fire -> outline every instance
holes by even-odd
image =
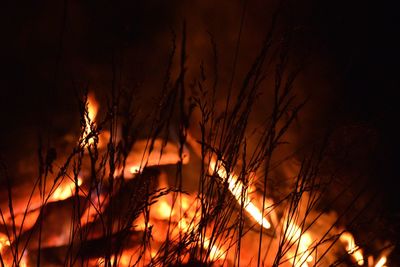
[[[221,242],[220,238],[213,238],[213,234],[207,227],[200,232],[199,225],[202,217],[200,197],[182,193],[170,193],[159,197],[149,208],[150,213],[147,221],[141,216],[133,223],[138,231],[146,231],[150,229],[152,236],[149,247],[144,250],[137,244],[110,257],[110,264],[121,266],[130,266],[135,262],[144,265],[151,265],[151,261],[160,255],[160,249],[168,233],[170,241],[175,242],[182,237],[198,238],[201,245],[197,244],[196,249],[206,250],[208,254],[208,260],[215,263],[221,260],[224,265],[229,264],[233,257],[229,245]],[[262,239],[270,239],[272,250],[276,250],[280,239],[290,244],[289,250],[285,254],[285,261],[296,267],[307,267],[317,260],[317,252],[314,258],[311,254],[314,250],[313,246],[320,237],[316,232],[311,229],[303,230],[303,225],[284,216],[278,221],[278,213],[272,212],[266,218],[265,210],[275,206],[273,200],[260,197],[252,183],[244,184],[234,171],[228,173],[221,161],[212,156],[208,169],[208,173],[215,173],[226,183],[229,190],[238,204],[242,205],[253,221],[263,228],[269,229],[274,225],[274,236],[263,235]],[[126,170],[125,177],[132,178],[147,166],[170,165],[178,163],[187,164],[189,160],[189,151],[185,145],[181,151],[176,144],[159,139],[155,139],[149,152],[149,140],[139,140],[134,146],[126,161]],[[95,221],[104,212],[109,200],[105,195],[90,195],[91,202],[80,218],[81,226]],[[53,190],[48,202],[64,200],[74,195],[76,188],[82,185],[83,179],[78,177],[77,183],[71,179],[66,179]],[[346,251],[358,265],[363,266],[365,263],[362,249],[356,243],[352,234],[344,231],[339,238],[345,246]],[[93,94],[89,94],[87,100],[87,111],[83,138],[87,139],[91,132],[99,109],[99,105]],[[23,216],[19,213],[15,215],[14,220],[17,227],[24,221],[25,227],[30,228],[36,221],[39,215],[39,209],[36,207]],[[379,259],[375,260],[372,256],[368,257],[368,267],[386,267],[388,253],[383,253]],[[13,246],[8,237],[0,231],[0,253],[7,247]],[[254,262],[254,250],[245,248],[242,264],[247,260],[250,265]],[[96,255],[89,266],[106,266],[104,256]],[[162,173],[159,177],[159,189],[161,190],[169,187],[166,181],[166,174]],[[21,257],[20,266],[28,266],[27,251]],[[181,256],[182,263],[188,263],[191,254],[184,252]],[[248,245],[253,247],[254,235],[250,236]],[[55,239],[49,242],[53,245],[64,245]],[[94,138],[90,137],[87,141],[88,146],[94,144]],[[264,199],[266,209],[263,210],[259,208]],[[122,170],[116,170],[116,177],[122,174]],[[195,142],[191,142],[192,147],[196,152]],[[68,238],[62,236],[63,242]],[[250,179],[255,178],[252,172]],[[191,139],[189,134],[189,144]],[[209,224],[214,225],[214,221]],[[66,235],[70,232],[66,231]]]
[[[212,246],[210,250],[210,254],[209,257],[211,261],[221,260],[225,259],[225,253],[218,248],[217,246],[213,245]],[[207,238],[205,238],[204,241],[203,246],[205,249],[209,249],[210,245],[210,240]]]
[[[94,94],[90,93],[89,93],[87,97],[87,117],[85,117],[85,122],[86,124],[83,138],[86,139],[90,133],[92,128],[92,125],[94,125],[95,119],[97,115],[99,107],[99,105],[95,98]],[[89,137],[88,144],[92,144],[94,143],[94,139]]]
[[[303,232],[300,226],[291,220],[283,218],[280,220],[287,223],[280,223],[275,213],[271,210],[270,217],[275,227],[277,232],[284,233],[283,238],[291,244],[296,244],[295,249],[291,249],[287,254],[287,258],[292,266],[307,267],[309,263],[313,262],[314,258],[311,254],[314,249],[312,246],[319,237],[308,231]],[[270,229],[272,225],[264,216],[262,211],[255,205],[254,199],[250,198],[248,191],[254,191],[251,184],[247,187],[253,190],[246,190],[245,185],[240,181],[238,176],[233,171],[228,175],[221,161],[217,161],[214,156],[210,159],[209,172],[218,174],[222,179],[228,183],[228,188],[239,204],[243,204],[248,214],[260,225],[264,228]],[[346,250],[357,263],[359,266],[364,265],[364,257],[360,248],[356,246],[353,236],[347,232],[340,238],[346,245]],[[187,140],[197,155],[201,157],[201,149],[195,139],[188,133]],[[268,208],[274,206],[274,201],[266,197],[266,202],[265,206]],[[383,256],[378,263],[383,267],[386,261],[386,260]]]
[[[67,182],[65,182],[59,185],[55,190],[51,197],[51,200],[56,201],[64,200],[70,197],[74,194],[75,188],[75,182],[70,180],[67,180]],[[82,184],[82,179],[79,177],[77,182],[78,186],[81,186]]]
[[[180,156],[178,146],[171,142],[164,143],[163,139],[155,139],[153,145],[152,151],[149,151],[149,143],[147,140],[143,140],[136,142],[133,148],[133,151],[128,155],[127,162],[128,171],[123,174],[127,178],[132,178],[132,175],[136,174],[142,171],[145,166],[173,165],[178,163],[178,162],[182,161],[182,164],[187,164],[189,161],[189,151],[185,146],[183,147],[182,156]]]
[[[25,250],[20,261],[19,266],[22,267],[26,267],[28,266],[27,261],[27,256],[28,252],[29,251]]]
[[[309,265],[305,262],[312,262],[313,258],[309,249],[313,242],[310,234],[306,232],[302,232],[301,228],[297,225],[291,221],[290,221],[287,226],[285,234],[285,239],[292,243],[297,244],[297,249],[296,253],[289,253],[290,261],[294,266],[306,267]]]
[[[4,247],[8,246],[12,245],[11,244],[7,236],[4,234],[0,232],[0,253],[1,253]]]
[[[368,266],[371,267],[385,267],[389,266],[387,264],[388,257],[394,248],[394,246],[390,246],[388,247],[382,251],[380,257],[376,261],[372,255],[368,257]]]
[[[263,213],[253,202],[249,195],[249,193],[244,184],[239,180],[237,175],[232,172],[228,175],[225,169],[222,165],[221,162],[216,160],[213,156],[210,161],[208,169],[210,173],[217,173],[222,179],[228,183],[228,188],[239,204],[239,205],[243,205],[248,214],[260,225],[264,228],[269,230],[271,227],[271,223],[264,217]],[[192,136],[189,133],[187,136],[187,140],[192,147],[195,152],[200,156],[201,154],[200,149],[198,144]],[[267,203],[270,203],[269,199],[266,199]],[[251,190],[252,185],[248,186]]]
[[[351,233],[347,232],[345,232],[340,236],[340,240],[344,243],[346,244],[346,250],[349,255],[355,260],[357,264],[361,266],[364,265],[364,257],[362,251],[356,244],[354,238]]]
[[[270,229],[271,225],[269,221],[264,217],[262,212],[258,209],[252,201],[243,183],[238,180],[238,176],[233,173],[231,173],[228,178],[227,172],[224,169],[220,163],[217,164],[216,160],[212,159],[209,166],[209,171],[212,173],[216,172],[223,180],[227,180],[228,184],[228,188],[240,205],[244,204],[243,205],[245,209],[254,220],[265,229]]]
[[[124,251],[120,256],[116,258],[114,255],[111,256],[110,261],[111,266],[120,266],[126,267],[131,265],[130,264],[135,261],[133,260],[132,259],[132,251]],[[96,266],[109,266],[105,264],[105,259],[102,257],[97,260]]]
[[[386,256],[382,256],[375,265],[375,267],[381,267],[385,266],[385,264],[387,260]]]
[[[155,208],[158,215],[161,219],[168,219],[171,214],[172,216],[175,214],[172,214],[172,210],[168,203],[164,201],[161,201]]]
[[[199,225],[201,215],[200,211],[200,203],[199,199],[191,195],[183,194],[178,195],[173,206],[173,198],[171,193],[161,197],[151,206],[150,217],[148,224],[148,226],[153,228],[153,232],[156,233],[153,237],[156,242],[164,242],[166,233],[169,229],[168,224],[171,223],[171,228],[169,233],[171,240],[178,239],[180,235],[190,234],[198,231],[198,223]],[[209,250],[209,259],[212,261],[220,260],[225,258],[225,252],[215,244],[211,244],[210,236],[201,237],[200,233],[200,239],[203,240],[202,245],[205,250]],[[144,230],[146,227],[144,219],[142,215],[135,223],[137,225],[137,229]],[[159,186],[161,188],[167,188],[168,186],[165,175],[161,174]],[[182,262],[187,262],[189,259],[189,255],[184,254],[182,257]],[[153,250],[151,256],[153,257],[158,254]]]
[[[178,239],[180,235],[190,234],[198,231],[198,224],[200,220],[200,211],[199,213],[200,204],[199,199],[185,194],[179,195],[176,201],[172,208],[172,198],[171,193],[162,197],[155,203],[151,206],[150,219],[148,223],[153,229],[153,232],[158,233],[153,236],[154,240],[162,243],[165,239],[164,235],[165,235],[168,228],[169,220],[171,223],[170,236],[171,240]],[[200,240],[203,240],[202,245],[204,249],[209,251],[209,260],[214,261],[225,259],[225,251],[220,248],[215,244],[211,244],[211,238],[207,235],[202,238],[200,233]],[[145,230],[145,222],[143,217],[140,217],[135,223],[138,229]],[[185,254],[182,257],[182,262],[187,262],[189,259],[189,255]],[[152,250],[152,257],[157,254]]]

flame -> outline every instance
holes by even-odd
[[[28,266],[27,261],[28,250],[26,248],[23,252],[23,253],[18,266],[21,267],[26,267]],[[7,264],[6,266],[8,266]],[[13,267],[13,264],[12,265]]]
[[[368,259],[368,266],[381,267],[387,267],[387,262],[388,256],[392,251],[394,248],[394,246],[389,246],[391,247],[386,248],[381,254],[380,258],[374,264],[374,259],[371,255]]]
[[[232,172],[228,175],[221,161],[217,161],[215,157],[213,156],[210,161],[209,168],[209,173],[217,173],[222,179],[228,183],[228,188],[239,204],[244,204],[245,209],[258,224],[267,229],[271,228],[271,223],[264,217],[263,212],[255,205],[253,200],[248,195],[255,191],[251,184],[249,186],[249,190],[245,190],[245,185],[239,180],[237,175]],[[292,244],[297,243],[297,248],[295,254],[292,251],[288,252],[289,258],[288,260],[295,266],[307,267],[309,263],[313,261],[314,259],[309,250],[314,242],[311,233],[303,232],[299,226],[293,222],[289,220],[284,238]],[[364,265],[364,257],[362,251],[355,243],[353,236],[349,233],[346,233],[341,236],[341,240],[347,244],[346,250],[357,263],[359,266]],[[200,157],[201,155],[201,148],[198,143],[190,133],[187,134],[187,140],[196,154]],[[271,211],[270,219],[276,227],[276,231],[281,231],[284,229],[279,222],[275,213]],[[295,165],[289,165],[290,169],[286,169],[286,177],[296,176],[299,170]],[[386,262],[386,258],[384,255],[379,261],[377,267],[383,267]],[[274,205],[273,200],[267,198],[265,206],[270,207]]]
[[[182,155],[180,155],[179,147],[171,141],[166,143],[161,139],[159,138],[154,140],[152,149],[149,151],[149,140],[143,140],[136,142],[131,153],[127,156],[127,169],[128,171],[124,173],[125,178],[132,178],[132,175],[136,174],[142,171],[145,166],[172,165],[182,161],[182,164],[187,164],[189,161],[189,152],[186,146],[184,146],[182,151]]]
[[[362,251],[356,244],[354,238],[352,234],[348,232],[344,232],[340,237],[340,240],[344,243],[346,244],[346,250],[349,255],[355,260],[357,264],[361,266],[364,265],[364,257]]]
[[[271,224],[263,215],[263,214],[255,205],[251,200],[248,193],[245,189],[245,185],[240,181],[239,182],[238,178],[236,174],[232,173],[228,176],[225,170],[218,161],[218,165],[214,159],[211,159],[209,166],[209,172],[216,172],[222,179],[227,180],[229,189],[239,204],[244,206],[245,209],[249,214],[258,224],[267,229],[271,228]]]
[[[189,195],[183,194],[178,197],[174,206],[172,208],[172,196],[168,195],[161,197],[157,202],[152,205],[151,209],[149,225],[153,226],[153,231],[159,233],[165,233],[167,232],[169,220],[173,226],[170,230],[170,237],[172,240],[176,239],[181,235],[196,232],[198,224],[200,220],[200,215],[199,211],[200,203],[198,199]],[[211,238],[207,235],[199,239],[203,241],[202,246],[205,250],[209,250],[209,258],[212,262],[225,259],[226,253],[215,244],[211,244]],[[135,223],[139,229],[144,230],[145,228],[145,221],[142,215]],[[155,241],[163,242],[166,238],[158,234],[153,236]],[[184,254],[181,259],[183,263],[189,260],[189,255]],[[156,254],[153,250],[152,257]]]
[[[179,194],[173,206],[173,199],[171,194],[168,194],[161,197],[151,206],[150,217],[148,224],[148,227],[152,227],[154,232],[159,233],[153,236],[154,241],[164,242],[168,229],[169,229],[168,225],[170,222],[172,226],[169,231],[170,239],[173,240],[177,239],[181,234],[189,234],[197,231],[198,224],[200,220],[200,201],[198,198],[185,194]],[[203,240],[202,245],[203,249],[208,250],[209,254],[208,258],[212,261],[223,260],[227,254],[216,245],[211,243],[210,237],[206,234],[203,238],[200,233],[200,240]],[[137,229],[143,230],[147,227],[143,216],[140,216],[136,221]],[[168,186],[165,175],[161,174],[160,179],[159,188],[167,188]],[[189,260],[189,254],[183,254],[181,260],[182,264]],[[158,253],[154,250],[152,250],[150,256],[155,257]]]
[[[75,182],[70,180],[69,180],[65,183],[63,183],[58,186],[52,195],[51,198],[53,201],[57,201],[64,200],[70,197],[74,194],[75,186]],[[81,186],[82,184],[82,180],[79,176],[78,178],[78,186]]]
[[[213,245],[212,246],[210,250],[209,257],[211,261],[215,261],[221,259],[225,259],[225,253],[218,248],[217,246]],[[210,241],[208,238],[204,238],[203,246],[205,249],[209,249],[210,245]]]
[[[3,248],[7,246],[10,246],[11,244],[9,239],[5,234],[1,233],[0,234],[0,253],[1,253]]]
[[[310,251],[317,235],[313,230],[304,231],[299,225],[283,216],[282,223],[278,222],[276,214],[272,213],[267,219],[259,207],[261,202],[253,184],[245,185],[234,172],[228,173],[221,161],[212,157],[209,166],[209,172],[218,174],[221,179],[226,182],[229,190],[238,203],[244,207],[246,211],[262,228],[270,229],[273,224],[277,232],[283,234],[283,238],[295,247],[289,249],[287,260],[295,267],[308,267],[314,259]],[[165,239],[166,232],[169,231],[171,241],[183,234],[191,234],[198,231],[198,225],[201,219],[199,198],[184,194],[179,194],[173,206],[172,194],[167,194],[159,198],[150,208],[150,217],[146,227],[152,227],[154,235],[149,248],[142,260],[143,264],[146,257],[152,258],[157,257],[157,242],[162,243]],[[185,163],[189,161],[188,153],[180,157],[176,145],[169,143],[165,145],[164,150],[161,149],[162,140],[156,139],[152,153],[146,151],[145,141],[137,148],[135,153],[128,158],[127,169],[132,174],[139,172],[143,166],[143,155],[148,156],[145,166],[169,164],[174,164],[181,160]],[[208,232],[200,234],[199,238],[202,242],[202,248],[208,251],[208,256],[211,261],[215,262],[221,259],[229,258],[229,248],[221,245]],[[65,180],[54,190],[49,201],[57,201],[67,199],[73,195],[77,186],[82,186],[82,179],[78,177],[77,185],[73,180]],[[81,218],[81,225],[94,221],[99,214],[103,212],[107,199],[102,195],[90,198],[93,200]],[[357,264],[361,266],[365,264],[362,250],[357,246],[352,234],[344,231],[339,238],[344,243],[347,252]],[[118,255],[111,256],[110,263],[120,266],[129,266],[142,256],[139,248],[125,250]],[[99,106],[92,93],[88,97],[88,111],[85,128],[84,137],[88,136],[95,121]],[[368,257],[368,266],[382,267],[386,266],[388,253],[383,253],[376,262],[372,256]],[[0,252],[11,243],[7,236],[0,232]],[[140,230],[146,230],[145,217],[140,217],[135,222]],[[97,266],[105,266],[105,258],[94,259]],[[35,222],[39,211],[28,213],[32,218],[28,223]],[[27,254],[23,254],[21,259],[20,266],[27,266]],[[186,263],[191,255],[187,254],[182,255],[182,262]],[[274,202],[270,199],[265,199],[267,207],[273,206]],[[168,187],[167,181],[161,181],[159,187]],[[95,141],[91,137],[87,144],[91,144]],[[250,254],[254,252],[249,249],[245,254]],[[55,238],[51,244],[58,245]],[[16,225],[21,219],[18,214]],[[160,179],[165,178],[162,173]],[[250,241],[254,243],[254,238]]]
[[[90,121],[94,121],[95,118],[97,114],[99,107],[98,103],[95,98],[94,94],[90,93],[89,95],[88,93],[88,116],[90,120]]]
[[[87,111],[88,113],[86,118],[85,116],[85,124],[86,122],[85,129],[83,139],[86,139],[89,134],[90,134],[92,128],[92,124],[93,126],[96,118],[99,107],[99,105],[95,98],[94,94],[93,93],[89,93],[87,97]],[[91,138],[87,141],[89,145],[94,143],[94,140],[95,139]]]
[[[27,267],[28,266],[27,263],[25,255],[25,253],[20,262],[20,265],[18,266],[23,267]]]
[[[307,262],[312,262],[313,258],[309,249],[313,241],[310,234],[306,232],[302,232],[301,228],[296,224],[289,220],[286,230],[285,235],[285,239],[291,243],[297,243],[297,249],[296,253],[289,253],[290,262],[295,266],[306,267],[308,266]]]
[[[158,202],[156,203],[154,208],[155,208],[157,216],[161,219],[168,219],[169,217],[174,215],[170,206],[167,202],[163,200],[163,201]]]
[[[384,267],[386,262],[387,262],[387,258],[386,256],[382,256],[375,265],[375,267]]]

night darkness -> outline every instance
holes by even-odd
[[[202,47],[208,45],[208,31],[214,36],[220,53],[221,66],[228,65],[232,61],[243,3],[246,2],[246,17],[243,29],[243,39],[239,57],[238,77],[242,74],[253,58],[260,44],[270,17],[278,1],[245,0],[225,1],[162,1],[158,0],[142,1],[103,1],[50,0],[46,1],[10,1],[2,6],[2,80],[0,92],[0,158],[13,170],[19,168],[16,163],[21,157],[22,151],[35,151],[39,134],[51,141],[78,126],[79,121],[70,122],[77,116],[75,86],[81,87],[86,85],[105,95],[110,85],[113,60],[123,65],[123,86],[143,85],[143,101],[148,101],[145,92],[153,92],[164,72],[171,41],[171,30],[179,34],[183,20],[187,22],[189,66],[197,66],[204,54]],[[290,21],[295,29],[295,57],[302,58],[306,55],[309,63],[300,77],[301,94],[311,97],[302,133],[297,142],[309,142],[312,134],[325,132],[328,127],[349,145],[356,143],[359,149],[350,168],[365,168],[366,174],[361,182],[367,184],[371,194],[378,193],[377,200],[382,207],[381,214],[390,229],[384,236],[395,242],[399,240],[400,217],[399,198],[400,192],[399,173],[399,99],[400,25],[399,7],[390,1],[308,1],[289,1],[284,1],[286,7],[282,21]],[[398,248],[392,254],[392,266],[400,264]],[[230,69],[222,67],[221,80],[228,80]]]

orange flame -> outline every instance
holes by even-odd
[[[394,248],[394,246],[387,247],[389,248],[384,249],[380,256],[380,257],[376,262],[372,256],[368,257],[368,266],[372,267],[385,267],[389,266],[387,264],[388,257]]]
[[[169,227],[167,226],[169,221],[175,226],[171,228],[170,237],[172,240],[183,234],[189,233],[197,231],[197,228],[200,217],[199,209],[200,205],[199,200],[188,195],[180,195],[176,201],[176,205],[172,207],[170,203],[172,202],[171,195],[167,195],[160,198],[157,202],[152,205],[151,209],[149,225],[151,225],[154,231],[160,233],[165,233]],[[209,250],[209,260],[214,261],[225,259],[226,253],[216,245],[211,243],[211,241],[208,235],[200,239],[203,240],[202,245],[204,249]],[[138,225],[138,229],[145,230],[145,222],[143,216],[142,216],[134,223]],[[164,240],[162,236],[157,235],[152,238],[161,242]],[[190,255],[182,255],[182,262],[186,262]],[[153,250],[153,258],[155,254]]]
[[[340,237],[340,239],[342,242],[346,244],[346,250],[349,255],[355,260],[357,264],[361,266],[364,265],[364,257],[362,251],[356,244],[354,238],[351,233],[347,232],[344,232]]]
[[[386,256],[382,256],[375,265],[375,267],[384,267],[386,262],[387,262],[387,258]]]
[[[0,234],[0,253],[1,253],[3,248],[7,246],[10,246],[11,244],[8,238],[5,234],[1,233]]]
[[[19,264],[20,267],[25,267],[29,266],[27,264],[27,256],[28,252],[29,251],[25,250]]]
[[[239,181],[237,175],[231,173],[228,178],[227,173],[223,167],[213,159],[210,161],[209,170],[211,172],[216,172],[222,179],[227,180],[228,184],[228,188],[240,205],[244,204],[243,205],[245,209],[249,214],[258,224],[267,229],[271,228],[271,224],[263,215],[263,214],[255,205],[251,200],[245,187],[243,183]]]
[[[97,114],[99,107],[99,105],[94,96],[94,94],[90,93],[89,92],[87,99],[87,111],[88,113],[86,118],[85,116],[85,122],[86,122],[84,134],[83,138],[86,139],[89,134],[90,134],[93,123],[94,124]],[[88,144],[93,144],[94,141],[92,137],[88,140]]]
[[[75,188],[75,182],[70,180],[68,180],[68,181],[59,185],[54,192],[51,197],[51,200],[56,201],[64,200],[70,197],[74,194]],[[80,178],[78,178],[78,186],[81,186],[82,184],[82,179]]]
[[[185,146],[183,147],[182,156],[180,153],[178,146],[171,142],[164,143],[163,139],[154,139],[152,150],[149,151],[149,142],[146,140],[141,140],[135,143],[132,153],[129,154],[127,160],[128,171],[124,173],[126,178],[132,178],[132,175],[136,174],[142,171],[145,166],[172,165],[182,161],[182,164],[187,164],[189,161],[189,152]]]
[[[313,258],[309,249],[313,241],[310,234],[306,232],[302,232],[301,228],[297,225],[291,221],[287,224],[287,230],[285,234],[285,239],[292,243],[298,243],[296,253],[289,253],[290,262],[295,266],[307,267],[309,265],[305,262],[312,262]]]

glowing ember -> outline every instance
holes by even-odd
[[[375,267],[384,267],[386,262],[387,262],[387,260],[386,256],[382,256],[375,265]]]
[[[294,266],[308,267],[308,264],[305,262],[312,262],[313,258],[310,254],[309,249],[313,241],[310,234],[305,232],[302,232],[301,228],[294,223],[290,221],[286,229],[285,235],[285,239],[292,243],[297,243],[297,249],[296,253],[289,253],[290,261]]]
[[[7,246],[10,246],[10,242],[8,238],[5,234],[1,233],[0,234],[0,252],[2,252],[2,249]]]
[[[70,197],[74,194],[75,190],[75,185],[76,185],[74,181],[68,180],[69,181],[65,182],[58,186],[52,195],[51,198],[53,201],[57,201],[64,200]],[[82,179],[80,178],[78,178],[78,186],[81,186],[82,184]]]
[[[132,175],[143,171],[144,167],[156,166],[163,165],[172,165],[182,161],[182,164],[187,164],[189,161],[189,153],[188,149],[184,145],[181,158],[179,153],[179,149],[177,145],[171,142],[164,143],[164,141],[160,139],[155,139],[153,145],[152,149],[153,150],[149,151],[149,142],[146,140],[140,140],[134,144],[132,153],[129,154],[127,158],[127,166],[128,172],[123,173],[126,178],[132,178]]]
[[[215,261],[221,259],[225,259],[225,253],[218,248],[217,246],[213,245],[210,250],[210,253],[209,257],[211,261]],[[203,246],[205,249],[209,249],[210,244],[210,240],[207,238],[205,238],[204,241]]]
[[[88,113],[86,118],[85,116],[86,127],[85,125],[85,130],[83,138],[86,139],[89,134],[90,134],[92,127],[93,124],[94,126],[95,118],[96,118],[99,107],[98,103],[95,98],[94,95],[95,94],[90,93],[88,94],[87,103],[87,111]],[[92,137],[88,140],[88,144],[93,144],[94,141]]]
[[[228,188],[240,205],[244,204],[243,205],[245,209],[249,214],[258,224],[267,229],[271,228],[271,225],[268,220],[264,217],[262,212],[257,208],[251,200],[245,187],[243,183],[239,181],[237,176],[233,172],[228,176],[225,170],[220,163],[217,164],[215,160],[211,159],[209,167],[209,171],[212,173],[216,172],[222,179],[227,180],[228,184]]]
[[[168,224],[171,223],[172,227],[169,233],[171,240],[177,240],[181,235],[190,234],[198,231],[198,225],[201,216],[199,211],[200,205],[199,199],[191,196],[183,194],[178,197],[174,206],[172,208],[172,195],[169,194],[162,197],[155,203],[151,207],[150,219],[148,223],[148,227],[152,227],[153,231],[159,234],[152,236],[154,240],[162,243],[165,239],[166,231],[168,231]],[[226,258],[226,253],[215,244],[211,244],[211,240],[209,236],[201,237],[200,233],[200,241],[201,239],[203,248],[209,252],[208,258],[212,261],[222,260]],[[146,228],[144,218],[140,217],[135,223],[138,229],[144,230]],[[189,260],[189,254],[183,254],[181,260],[183,264]],[[157,253],[153,250],[150,256],[154,257]],[[161,180],[161,185],[166,185],[162,178]]]
[[[351,233],[347,232],[345,232],[340,236],[340,240],[344,243],[346,244],[346,251],[347,251],[349,255],[351,255],[354,260],[355,260],[357,264],[361,266],[364,265],[364,258],[362,252],[362,251],[355,243],[354,237],[353,237]]]
[[[169,218],[170,216],[174,216],[175,214],[176,213],[172,211],[171,207],[165,199],[162,199],[154,204],[152,208],[152,211],[154,211],[154,217],[161,220],[165,220]]]

